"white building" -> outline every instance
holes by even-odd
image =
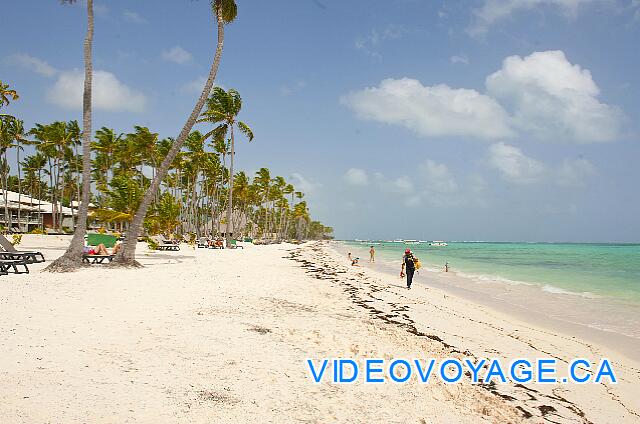
[[[60,215],[62,218],[61,227],[65,227],[73,229],[74,225],[73,220],[73,216],[77,215],[77,209],[74,209],[62,206],[59,202],[55,205],[47,201],[36,199],[24,194],[20,194],[12,191],[7,191],[5,200],[4,192],[0,191],[0,225],[12,231],[21,232],[27,232],[36,228],[53,229],[53,214],[57,217],[56,221],[60,220]],[[5,210],[9,212],[5,215]]]

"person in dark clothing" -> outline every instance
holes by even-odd
[[[410,249],[407,248],[403,256],[402,267],[400,275],[401,277],[405,277],[405,272],[406,270],[407,285],[407,289],[411,289],[412,281],[414,275],[415,269],[414,257]]]

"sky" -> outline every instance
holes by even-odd
[[[240,118],[253,128],[255,141],[239,140],[235,166],[252,174],[262,166],[294,183],[304,193],[314,218],[334,227],[336,238],[585,242],[640,242],[640,125],[640,55],[640,0],[487,0],[465,1],[407,0],[282,0],[276,1],[238,0],[238,19],[226,28],[225,48],[216,84],[239,91],[244,101]],[[177,136],[204,83],[216,44],[214,23],[207,0],[104,0],[95,2],[94,89],[94,129],[106,126],[125,133],[142,124],[163,137]],[[26,125],[81,118],[82,49],[86,20],[82,2],[71,7],[54,0],[24,0],[3,6],[3,41],[0,45],[0,79],[17,89],[22,97],[5,110],[23,119]]]

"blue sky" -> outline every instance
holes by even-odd
[[[217,82],[227,88],[237,88],[245,100],[242,118],[254,128],[255,142],[239,144],[237,166],[252,173],[263,165],[297,184],[306,194],[314,216],[335,228],[337,238],[407,238],[461,240],[640,241],[639,169],[640,61],[636,50],[640,35],[640,0],[509,0],[447,1],[293,0],[272,2],[239,0],[239,19],[227,28],[224,54]],[[94,129],[105,125],[126,133],[135,125],[144,125],[164,136],[176,136],[193,105],[212,57],[216,37],[207,1],[96,1]],[[7,109],[28,124],[81,118],[79,95],[85,22],[83,5],[62,6],[56,1],[26,0],[3,7],[4,41],[0,46],[0,78],[22,93],[21,99]]]

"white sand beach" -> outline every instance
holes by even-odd
[[[627,423],[640,422],[640,364],[627,356],[571,335],[560,334],[430,287],[426,277],[408,292],[400,280],[368,268],[350,267],[330,243],[321,242],[298,245],[247,246],[242,250],[207,250],[183,245],[180,252],[150,252],[141,244],[138,257],[145,269],[113,269],[100,265],[69,274],[40,273],[45,264],[31,265],[32,274],[0,276],[0,423],[292,423],[431,423],[480,422]],[[611,359],[619,384],[550,385],[538,384],[444,384],[436,379],[425,385],[412,380],[404,384],[313,384],[305,360],[339,357],[359,359],[370,358],[525,358],[554,357],[562,364],[574,357]],[[49,261],[60,255],[68,242],[66,237],[25,235],[20,249],[40,248]]]

